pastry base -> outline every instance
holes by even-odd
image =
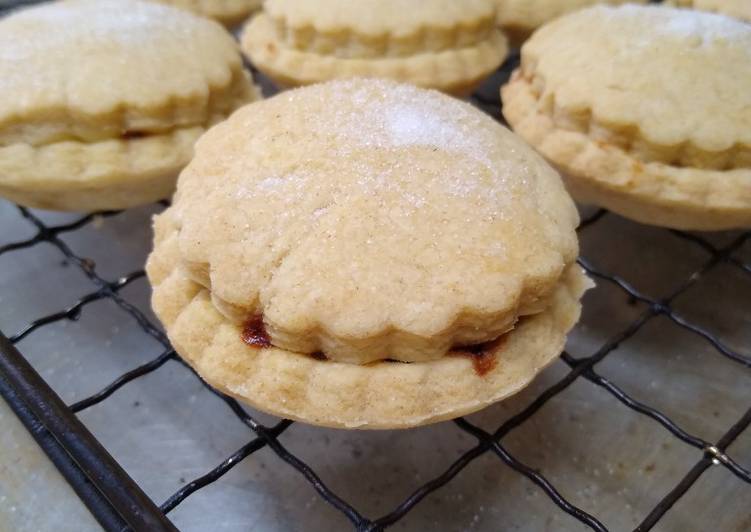
[[[205,127],[191,127],[165,134],[127,140],[116,139],[92,143],[66,141],[38,147],[18,143],[0,148],[0,195],[27,207],[53,210],[89,212],[93,211],[122,209],[148,203],[169,197],[174,190],[177,176],[192,156],[194,143],[204,131]]]
[[[570,266],[553,296],[551,306],[541,313],[524,319],[497,344],[490,356],[497,357],[486,371],[478,372],[470,354],[456,351],[437,361],[414,363],[378,362],[366,365],[339,363],[274,348],[254,348],[243,342],[241,327],[229,320],[213,306],[209,291],[189,278],[181,267],[176,229],[165,219],[156,224],[155,248],[147,263],[147,272],[154,290],[152,304],[177,352],[212,386],[258,409],[278,416],[323,426],[353,429],[388,429],[413,427],[457,417],[479,410],[521,390],[543,369],[558,357],[564,346],[567,334],[580,317],[580,296],[591,284],[578,266]]]

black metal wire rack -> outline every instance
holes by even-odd
[[[706,253],[706,260],[670,293],[656,299],[639,291],[623,278],[598,269],[584,256],[578,262],[595,280],[615,287],[646,308],[637,318],[607,340],[589,356],[577,358],[566,352],[561,356],[570,371],[543,392],[518,413],[500,423],[491,433],[463,418],[444,423],[445,430],[461,430],[475,438],[477,443],[453,462],[443,472],[418,487],[387,515],[368,517],[327,486],[311,466],[287,449],[278,437],[294,423],[284,419],[273,425],[263,425],[237,402],[206,385],[249,430],[249,441],[211,470],[188,482],[160,505],[154,504],[80,421],[77,414],[104,401],[128,383],[156,371],[170,361],[183,365],[186,371],[193,371],[177,356],[160,328],[120,293],[130,284],[146,282],[144,272],[139,270],[114,280],[102,278],[92,260],[79,255],[60,237],[93,224],[97,217],[119,217],[118,211],[92,214],[63,225],[47,225],[35,212],[17,206],[18,215],[34,228],[35,236],[0,246],[0,257],[45,243],[53,246],[63,258],[80,270],[91,282],[92,290],[63,310],[38,318],[7,338],[0,332],[0,393],[105,529],[142,531],[177,530],[167,516],[199,489],[215,482],[255,452],[267,446],[283,462],[305,479],[322,498],[345,516],[357,531],[379,531],[394,525],[433,492],[446,485],[482,454],[492,453],[503,463],[536,484],[559,508],[593,530],[607,531],[607,524],[568,501],[545,475],[516,458],[504,445],[504,438],[533,417],[545,404],[575,382],[582,379],[602,388],[629,409],[653,420],[680,441],[696,450],[696,462],[635,528],[638,532],[651,530],[711,465],[722,467],[751,486],[751,472],[725,451],[751,424],[751,400],[745,413],[716,441],[707,441],[687,431],[656,407],[640,402],[595,370],[599,363],[656,317],[662,316],[714,348],[718,356],[734,361],[742,371],[751,371],[751,354],[733,351],[722,339],[673,310],[672,304],[679,296],[701,283],[708,273],[722,264],[729,265],[751,279],[751,265],[735,257],[739,249],[751,239],[751,232],[739,233],[730,244],[718,247],[701,235],[679,231],[669,231],[674,237],[686,241]],[[122,375],[95,394],[66,406],[14,345],[52,323],[78,319],[86,306],[104,299],[112,301],[132,318],[143,333],[158,342],[164,350],[158,357]],[[500,104],[497,98],[497,86],[514,64],[514,59],[503,68],[488,94],[477,94],[472,98],[477,105],[499,118]],[[579,229],[582,239],[590,228],[610,214],[601,209],[583,221]]]

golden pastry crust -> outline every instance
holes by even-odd
[[[14,143],[0,148],[0,195],[20,204],[34,208],[69,211],[89,211],[122,209],[150,203],[169,197],[174,191],[178,174],[192,157],[194,144],[209,127],[225,119],[225,115],[217,115],[207,125],[173,129],[167,133],[128,139],[106,139],[98,142],[62,141],[36,147],[27,143]],[[59,176],[67,176],[64,181]]]
[[[403,46],[407,55],[422,51],[433,51],[438,47],[456,47],[467,39],[471,42],[485,39],[492,29],[493,4],[485,0],[464,0],[460,3],[450,0],[427,0],[417,3],[412,0],[361,0],[357,2],[347,2],[340,0],[268,0],[264,7],[266,14],[278,25],[282,25],[285,42],[294,47],[308,47],[323,39],[348,48],[353,40],[387,36]],[[305,33],[306,28],[315,30],[315,37]],[[370,41],[368,46],[379,46],[378,42]],[[423,33],[427,31],[435,34],[428,36]]]
[[[565,173],[573,195],[581,201],[595,203],[642,222],[686,229],[723,229],[751,225],[751,83],[751,27],[722,16],[657,7],[626,6],[619,8],[594,7],[556,20],[538,31],[522,48],[522,65],[502,91],[505,116],[514,129]],[[589,27],[593,30],[581,33],[581,27]]]
[[[194,143],[206,129],[202,127],[176,129],[169,133],[126,141],[114,139],[91,143],[76,141],[64,141],[38,147],[23,143],[0,147],[0,194],[14,202],[33,208],[76,211],[89,211],[119,209],[145,204],[169,197],[174,190],[178,173],[192,155]],[[64,181],[59,176],[69,176]]]
[[[154,289],[152,303],[176,350],[210,385],[259,409],[279,416],[330,427],[369,429],[406,428],[440,421],[473,412],[515,393],[527,385],[535,375],[556,359],[564,345],[567,332],[573,327],[580,314],[579,299],[590,282],[576,265],[568,268],[545,310],[522,321],[485,355],[494,358],[493,364],[479,372],[467,353],[455,352],[435,361],[405,364],[383,361],[367,365],[356,365],[323,360],[273,347],[260,349],[250,347],[242,341],[242,329],[217,310],[208,291],[190,278],[181,266],[175,211],[171,208],[157,218],[155,224],[155,248],[147,263],[147,273]]]
[[[241,37],[241,47],[260,70],[282,85],[303,85],[334,79],[360,76],[389,78],[454,93],[467,93],[501,64],[508,52],[505,38],[494,26],[494,9],[490,0],[473,0],[460,4],[447,0],[429,0],[415,4],[408,0],[364,1],[328,0],[323,4],[300,0],[270,0],[264,7],[264,11],[252,19],[245,28]]]
[[[197,141],[195,157],[181,175],[172,206],[155,219],[155,244],[146,269],[154,289],[152,304],[175,348],[210,384],[267,412],[326,426],[353,428],[399,428],[434,422],[474,411],[519,390],[558,355],[580,311],[579,300],[589,281],[576,264],[578,214],[555,172],[519,138],[468,104],[442,94],[386,80],[351,79],[294,90],[245,107]]]
[[[751,21],[751,3],[747,0],[671,0],[667,3],[681,7],[688,7],[700,10],[708,11],[735,17],[747,21]]]
[[[85,0],[49,4],[20,11],[0,21],[0,63],[3,73],[0,83],[4,97],[0,101],[0,144],[23,141],[38,145],[61,140],[97,141],[126,133],[162,133],[172,128],[205,124],[213,114],[230,112],[242,86],[247,84],[235,43],[222,27],[180,10],[144,2],[134,2],[127,7],[119,0]]]
[[[512,43],[520,44],[529,37],[534,30],[548,22],[565,14],[596,4],[606,4],[615,5],[627,3],[645,3],[646,0],[494,0],[498,6],[498,22],[504,33],[510,37]]]
[[[227,26],[234,26],[244,21],[255,11],[261,8],[263,0],[150,0],[189,10],[200,15],[217,20]]]
[[[236,107],[259,97],[243,67],[238,48],[231,36],[218,24],[177,9],[135,0],[126,6],[121,0],[81,0],[48,4],[24,10],[0,20],[0,86],[5,96],[0,102],[0,192],[26,205],[69,210],[85,210],[126,207],[168,196],[178,171],[190,160],[191,150],[186,148],[187,138],[194,139],[208,126],[231,113]]]
[[[411,362],[439,359],[453,346],[488,342],[512,327],[517,319],[545,308],[564,270],[574,262],[578,250],[575,229],[579,218],[556,173],[526,145],[491,118],[467,104],[439,93],[383,80],[345,80],[289,92],[242,109],[207,133],[196,145],[196,156],[181,176],[175,204],[183,266],[195,281],[208,288],[219,310],[237,323],[260,314],[275,346],[302,353],[324,352],[332,360],[362,364],[385,358]]]

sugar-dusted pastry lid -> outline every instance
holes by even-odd
[[[182,266],[194,281],[209,289],[216,308],[237,324],[260,315],[275,346],[302,353],[324,352],[331,360],[361,364],[388,358],[407,362],[440,359],[452,346],[484,343],[509,330],[520,317],[540,312],[547,305],[565,269],[576,259],[578,216],[556,173],[517,137],[472,106],[442,94],[384,80],[346,80],[295,90],[246,107],[207,133],[196,145],[196,155],[181,175],[174,205]]]
[[[252,12],[260,8],[262,4],[262,0],[150,0],[189,10],[206,17],[214,19],[219,21],[226,25],[231,26],[239,23],[246,19]]]
[[[217,310],[207,290],[191,279],[180,265],[180,255],[174,207],[155,219],[155,247],[147,262],[147,273],[154,289],[152,304],[177,352],[211,385],[259,409],[279,416],[330,427],[369,429],[405,428],[436,422],[470,413],[519,391],[558,356],[564,345],[567,333],[578,319],[580,312],[579,298],[590,283],[577,265],[569,266],[555,289],[548,307],[540,313],[525,319],[480,355],[457,351],[435,361],[414,363],[378,362],[366,365],[340,363],[271,347],[263,348],[252,347],[243,341],[243,329]]]
[[[724,168],[747,167],[751,165],[751,60],[751,26],[722,16],[677,9],[628,5],[617,8],[594,7],[561,18],[539,30],[522,49],[521,73],[539,93],[539,107],[567,129],[605,131],[601,140],[624,144],[641,162],[662,162],[702,168]]]
[[[22,10],[0,20],[0,88],[4,97],[0,100],[0,146],[21,142],[37,146],[68,140],[95,142],[127,135],[164,134],[175,128],[205,125],[215,114],[228,114],[237,104],[238,96],[249,93],[249,82],[242,70],[242,63],[235,41],[220,25],[182,10],[149,2],[113,0],[74,0],[46,4]]]
[[[282,85],[304,85],[332,79],[360,76],[383,77],[457,93],[468,92],[501,64],[507,53],[506,39],[495,27],[495,11],[491,0],[472,0],[460,3],[449,0],[426,0],[419,2],[408,0],[363,1],[331,0],[316,2],[301,0],[272,0],[264,5],[264,10],[246,25],[241,40],[243,49],[259,69]]]
[[[682,7],[688,7],[717,13],[735,17],[747,21],[751,21],[751,3],[747,0],[669,0],[668,3]]]
[[[681,228],[718,229],[751,225],[751,90],[751,26],[717,15],[658,7],[625,6],[620,8],[595,7],[568,15],[541,28],[522,48],[522,66],[502,90],[504,114],[515,130],[568,175],[574,195],[582,201],[593,202],[640,221]],[[593,28],[583,33],[581,27]]]
[[[495,0],[498,7],[498,22],[506,34],[510,36],[513,42],[520,43],[525,39],[537,28],[548,22],[565,14],[596,4],[607,4],[614,5],[626,3],[645,3],[647,0]]]

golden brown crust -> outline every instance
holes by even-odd
[[[44,5],[23,10],[0,21],[0,86],[5,96],[0,102],[0,194],[24,205],[42,208],[81,211],[124,208],[168,197],[173,189],[177,173],[191,159],[193,143],[207,127],[224,118],[239,106],[260,96],[243,68],[240,52],[232,37],[220,25],[175,8],[137,1],[126,4],[118,0],[78,0]]]
[[[565,14],[596,4],[607,4],[614,5],[626,3],[645,3],[647,0],[495,0],[498,7],[498,23],[514,44],[520,44],[530,36],[532,32],[546,23]]]
[[[751,27],[724,17],[662,8],[630,7],[614,8],[592,8],[560,19],[539,30],[522,48],[522,65],[502,91],[504,114],[514,130],[563,171],[577,200],[595,203],[642,222],[685,229],[724,229],[751,225],[751,135],[747,126],[751,104],[748,88],[751,84]],[[592,32],[581,33],[582,26],[592,26]],[[728,61],[737,66],[727,70]]]
[[[473,412],[520,390],[557,357],[563,347],[567,333],[577,320],[580,312],[579,298],[589,282],[577,266],[570,267],[556,292],[551,306],[543,312],[521,322],[489,356],[497,357],[496,364],[486,373],[479,376],[468,356],[457,353],[435,361],[411,364],[380,362],[364,366],[326,361],[276,348],[255,349],[242,342],[242,328],[231,322],[216,309],[207,290],[190,279],[181,267],[175,223],[169,210],[157,218],[155,224],[155,248],[147,263],[147,273],[154,288],[152,304],[176,350],[211,385],[259,409],[279,416],[330,427],[369,429],[404,428],[436,422]]]
[[[286,26],[293,29],[312,28],[323,34],[345,32],[361,35],[385,35],[418,40],[425,37],[420,35],[426,31],[436,30],[455,31],[459,25],[469,28],[483,25],[492,20],[495,8],[490,0],[462,0],[461,4],[453,0],[422,0],[418,2],[411,0],[359,0],[353,3],[346,0],[268,0],[263,8],[276,20],[283,21]]]
[[[245,20],[255,11],[260,9],[263,0],[150,0],[189,10],[200,15],[217,20],[223,24],[230,27],[239,24]]]
[[[536,99],[529,83],[517,72],[509,83],[502,88],[504,115],[515,131],[560,169],[574,198],[583,203],[599,205],[639,222],[682,229],[715,230],[751,226],[751,171],[744,169],[722,171],[675,167],[661,163],[644,163],[618,147],[594,140],[582,133],[558,128],[550,116],[536,111]]]
[[[472,412],[521,389],[561,352],[567,334],[580,315],[579,299],[590,283],[576,263],[578,215],[557,174],[521,140],[471,105],[443,94],[387,80],[356,79],[335,81],[291,91],[245,107],[197,141],[195,157],[181,174],[172,206],[155,219],[155,243],[146,268],[153,290],[152,304],[176,350],[213,386],[267,412],[320,425],[349,428],[397,428],[421,425]]]
[[[174,130],[166,134],[130,140],[108,140],[92,143],[66,141],[38,147],[20,143],[0,148],[0,195],[24,206],[53,210],[86,212],[127,208],[168,198],[174,190],[178,173],[192,157],[194,143],[205,130],[204,126]]]
[[[384,77],[454,93],[467,93],[501,64],[508,51],[505,38],[493,26],[493,6],[484,0],[472,3],[485,9],[471,10],[451,22],[442,20],[457,10],[440,11],[428,2],[413,10],[422,14],[424,20],[404,20],[391,16],[377,17],[370,13],[394,14],[381,5],[381,10],[370,7],[367,16],[357,16],[366,4],[337,1],[339,17],[329,20],[320,13],[322,20],[310,20],[291,10],[285,17],[275,11],[273,3],[246,25],[241,38],[242,48],[260,70],[282,85],[294,86],[347,77]],[[443,25],[435,26],[430,17],[440,12]]]
[[[67,2],[51,3],[22,10],[0,20],[0,63],[3,73],[0,82],[4,97],[0,101],[0,146],[23,141],[37,146],[62,140],[101,141],[127,134],[160,134],[175,128],[206,124],[215,114],[227,114],[236,107],[238,96],[247,90],[248,82],[236,44],[229,33],[216,23],[170,7],[135,0],[127,5],[118,0],[74,0]]]
[[[675,5],[681,7],[686,7],[732,16],[747,21],[751,21],[751,3],[747,0],[668,0],[668,4]]]
[[[278,41],[286,48],[316,54],[331,55],[341,58],[371,58],[404,57],[426,53],[457,49],[476,45],[488,39],[494,32],[494,7],[491,1],[485,0],[425,0],[418,2],[411,0],[359,0],[353,3],[346,0],[318,0],[314,2],[302,0],[269,0],[263,10],[273,24]]]
[[[510,328],[518,318],[542,311],[565,269],[576,259],[578,215],[557,174],[531,149],[490,117],[466,103],[439,93],[387,80],[340,80],[287,92],[244,108],[200,138],[194,159],[181,175],[175,202],[183,267],[193,280],[210,290],[216,307],[236,323],[260,314],[275,346],[302,353],[322,351],[338,362],[366,363],[385,358],[409,362],[439,359],[453,346],[489,342]]]

